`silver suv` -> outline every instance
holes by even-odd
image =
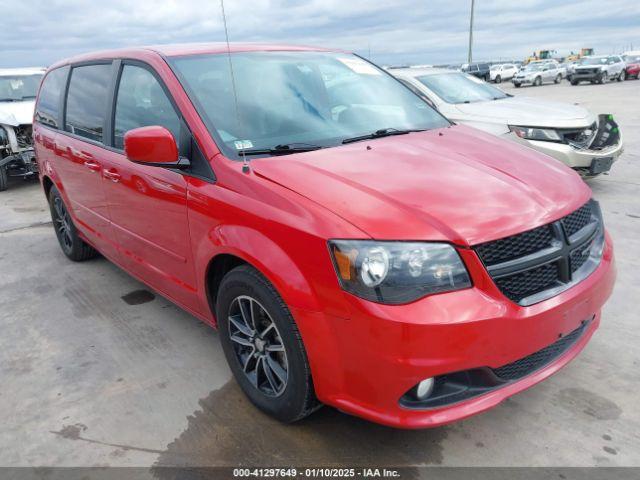
[[[561,83],[563,76],[563,70],[557,62],[553,60],[545,60],[541,61],[535,61],[530,63],[524,67],[513,77],[512,81],[515,87],[519,87],[522,85],[528,85],[539,86],[546,82],[549,83]]]
[[[603,56],[595,56],[585,57],[579,60],[571,77],[571,85],[577,85],[582,81],[589,81],[592,83],[598,83],[602,84],[615,79],[622,82],[626,77],[626,73],[625,69],[626,65],[621,56],[617,55],[605,55]]]

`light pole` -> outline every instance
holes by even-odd
[[[470,24],[469,31],[469,35],[468,58],[469,65],[472,61],[472,52],[473,36],[473,32],[474,12],[475,0],[471,0]]]

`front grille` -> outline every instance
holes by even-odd
[[[482,261],[496,285],[506,297],[521,305],[530,305],[560,293],[589,275],[599,263],[604,237],[604,232],[599,208],[596,202],[591,200],[577,210],[557,221],[519,234],[478,245],[474,249]]]
[[[598,72],[598,69],[576,69],[574,73],[579,75],[581,74],[585,75],[589,74],[594,74]]]
[[[476,250],[486,265],[493,265],[529,254],[550,246],[553,239],[550,226],[546,225],[526,232],[477,246]]]
[[[591,220],[592,213],[591,204],[587,203],[582,207],[562,219],[561,221],[566,233],[569,237],[573,235],[588,224]]]
[[[570,263],[571,273],[574,273],[584,265],[589,258],[591,250],[591,245],[590,244],[586,246],[583,246],[572,251],[570,255]]]
[[[587,148],[596,134],[598,127],[595,122],[587,128],[567,129],[558,129],[557,133],[561,135],[563,143],[569,144],[577,148]]]
[[[496,284],[505,295],[513,301],[518,302],[521,298],[544,291],[556,282],[558,278],[558,268],[556,264],[551,263],[512,275],[503,277],[496,280]]]
[[[15,132],[18,145],[20,149],[29,148],[33,146],[32,132],[32,125],[20,125],[15,128]]]
[[[492,369],[493,373],[501,379],[507,381],[517,380],[526,376],[545,366],[553,361],[569,349],[582,335],[586,329],[588,322],[584,322],[581,326],[552,344],[528,356],[498,368]]]

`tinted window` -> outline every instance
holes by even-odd
[[[37,103],[35,115],[35,120],[43,124],[56,128],[58,127],[60,96],[64,88],[64,82],[66,78],[66,69],[57,69],[48,73],[41,87]]]
[[[480,64],[478,67],[479,69],[484,70],[488,69],[489,67],[489,65],[487,64]]]
[[[163,89],[152,73],[144,68],[129,65],[125,65],[122,72],[117,95],[114,129],[114,147],[123,148],[124,135],[129,130],[145,126],[159,125],[165,127],[173,133],[174,137],[178,142],[180,129],[180,120]]]
[[[73,68],[69,85],[66,107],[66,117],[65,130],[77,135],[96,141],[102,141],[103,125],[105,117],[107,94],[111,71],[111,65],[101,64]]]

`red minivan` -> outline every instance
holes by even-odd
[[[351,53],[299,47],[214,44],[127,49],[80,56],[52,65],[42,83],[35,112],[34,139],[41,177],[62,251],[73,261],[82,261],[100,253],[207,324],[217,327],[225,354],[238,384],[258,408],[287,423],[304,417],[323,403],[379,423],[405,428],[431,427],[458,420],[485,410],[555,373],[581,351],[599,325],[601,308],[613,289],[615,274],[612,246],[597,203],[577,174],[547,156],[467,127],[453,124],[383,70]]]

